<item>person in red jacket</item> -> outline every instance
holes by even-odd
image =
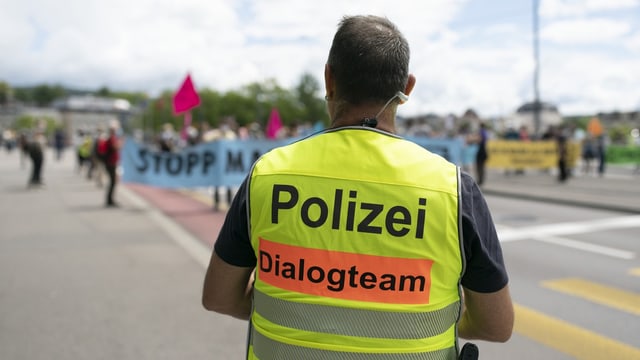
[[[121,140],[118,136],[118,129],[119,127],[117,122],[112,122],[109,127],[108,133],[108,137],[106,141],[106,153],[104,157],[104,163],[105,169],[108,175],[109,182],[107,188],[105,207],[119,207],[118,203],[114,199],[114,193],[117,182],[117,169],[119,162],[119,156],[121,144]]]

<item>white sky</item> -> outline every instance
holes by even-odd
[[[306,71],[322,81],[323,67],[337,23],[343,15],[370,14],[386,16],[398,25],[409,41],[412,53],[410,68],[419,80],[409,102],[399,108],[400,115],[413,115],[431,112],[460,114],[471,107],[484,116],[508,115],[524,102],[533,100],[533,89],[532,0],[413,0],[393,1],[371,0],[333,0],[313,1],[291,0],[64,0],[0,0],[0,78],[14,86],[48,83],[93,90],[106,86],[113,90],[142,91],[154,96],[164,89],[176,90],[187,72],[191,72],[196,87],[225,91],[274,77],[282,87],[292,88]],[[556,104],[564,115],[589,114],[601,111],[640,111],[640,0],[540,0],[540,99]]]

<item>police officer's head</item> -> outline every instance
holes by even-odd
[[[327,95],[333,100],[354,105],[369,103],[383,104],[399,91],[404,91],[409,77],[409,65],[410,51],[407,41],[394,24],[385,18],[374,16],[353,16],[343,18],[335,35],[329,54],[325,72],[330,72],[335,84],[335,93]]]

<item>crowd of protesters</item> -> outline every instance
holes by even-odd
[[[6,129],[1,132],[0,143],[8,152],[18,151],[20,155],[20,168],[26,168],[29,163],[30,171],[27,183],[27,188],[42,188],[45,184],[44,178],[47,148],[53,148],[53,160],[62,161],[65,152],[71,153],[76,162],[75,171],[100,187],[107,185],[105,207],[117,207],[114,197],[114,192],[118,177],[117,172],[119,156],[120,138],[119,139],[120,126],[118,120],[110,120],[104,126],[100,125],[93,129],[79,129],[69,138],[61,127],[48,132],[44,121],[39,122],[31,129],[24,129],[18,132],[11,129]],[[105,150],[100,151],[100,144],[107,144]]]
[[[263,126],[257,122],[253,122],[245,126],[239,126],[234,119],[229,117],[222,120],[219,126],[213,127],[205,122],[188,126],[182,129],[177,129],[172,123],[167,123],[163,124],[158,132],[152,135],[144,134],[139,130],[135,135],[137,140],[152,146],[159,151],[166,152],[178,151],[186,147],[195,145],[200,143],[209,142],[220,140],[254,140],[267,138]],[[282,126],[274,139],[284,139],[309,135],[321,128],[310,123],[304,123],[291,126]]]
[[[559,181],[563,182],[572,176],[598,174],[603,177],[605,170],[606,133],[595,136],[575,126],[560,125],[550,126],[540,135],[534,135],[527,126],[510,127],[503,131],[497,131],[487,122],[478,119],[467,121],[456,127],[453,121],[440,123],[426,119],[402,121],[398,129],[399,135],[407,137],[425,137],[441,139],[460,139],[464,144],[461,165],[463,170],[474,174],[478,183],[482,185],[485,181],[486,173],[485,167],[489,157],[486,145],[489,140],[503,140],[529,142],[539,140],[555,141],[558,145],[558,165],[556,171]],[[174,151],[203,142],[209,142],[223,139],[234,140],[265,139],[265,131],[258,121],[245,126],[238,126],[233,118],[225,118],[219,126],[214,128],[205,123],[179,130],[169,123],[164,124],[157,134],[145,140],[161,151]],[[289,126],[284,126],[278,131],[277,138],[302,137],[323,129],[308,123]],[[582,154],[579,159],[579,166],[572,168],[568,162],[568,143],[581,143]],[[504,169],[504,175],[525,175],[525,168]]]
[[[487,141],[496,139],[516,141],[554,140],[558,145],[558,180],[563,182],[572,176],[581,175],[596,175],[603,176],[606,170],[606,149],[608,144],[606,133],[593,134],[574,125],[568,126],[564,125],[550,126],[539,136],[532,134],[526,126],[512,127],[500,132],[492,128],[489,123],[476,119],[454,127],[454,121],[430,121],[426,119],[400,121],[398,131],[399,135],[409,137],[419,137],[459,139],[465,144],[461,164],[462,169],[475,175],[477,181],[481,186],[485,180],[485,165],[489,156],[486,147]],[[97,144],[108,136],[105,126],[100,125],[93,129],[80,129],[68,140],[60,128],[47,138],[40,127],[18,133],[10,129],[2,131],[0,140],[7,151],[20,148],[22,165],[29,159],[32,165],[32,172],[28,181],[29,186],[43,186],[42,171],[44,159],[41,154],[44,146],[53,146],[55,150],[55,159],[60,160],[65,149],[70,145],[76,158],[76,170],[101,187],[105,185],[107,173],[104,164],[97,155]],[[165,123],[157,133],[146,137],[139,131],[136,138],[164,152],[178,151],[188,146],[224,139],[229,140],[241,140],[262,139],[266,138],[265,129],[258,121],[240,127],[231,116],[222,120],[219,126],[213,128],[206,122],[195,124],[182,129],[176,129],[171,123]],[[322,125],[307,122],[288,126],[282,126],[274,138],[278,139],[306,136],[323,129]],[[567,146],[568,142],[581,143],[581,152],[578,165],[574,168],[567,166]],[[524,175],[524,169],[505,169],[505,175]]]
[[[73,141],[76,158],[76,171],[84,176],[90,181],[94,181],[98,187],[103,187],[106,182],[107,187],[106,192],[105,207],[117,207],[119,206],[115,199],[115,189],[118,182],[118,169],[122,140],[120,136],[121,129],[118,120],[111,120],[105,125],[99,125],[92,131],[79,129],[77,132]]]

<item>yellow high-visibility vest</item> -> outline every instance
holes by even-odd
[[[459,222],[459,175],[457,166],[413,143],[373,128],[348,127],[326,132],[271,151],[256,161],[250,176],[248,201],[251,240],[257,260],[248,359],[455,359],[457,350],[457,322],[460,312],[459,282],[463,269]]]

